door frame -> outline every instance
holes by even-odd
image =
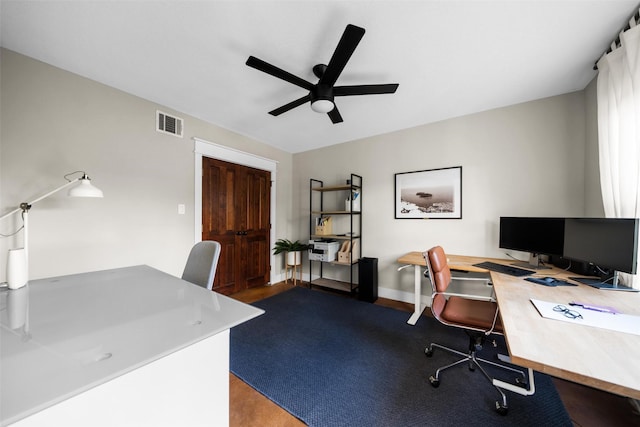
[[[270,248],[275,241],[276,229],[276,183],[277,161],[255,155],[211,142],[197,137],[193,137],[194,145],[195,163],[194,186],[195,193],[194,198],[195,213],[194,214],[194,244],[202,240],[202,195],[203,157],[207,157],[229,162],[262,170],[269,171],[271,175],[270,202],[270,231],[269,235],[270,243]],[[275,256],[270,250],[270,279],[269,284],[277,283],[274,277],[275,271]]]

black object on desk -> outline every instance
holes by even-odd
[[[479,263],[473,264],[473,266],[487,269],[488,270],[500,273],[508,274],[510,275],[519,277],[534,274],[534,271],[524,269],[507,265],[486,261]]]
[[[537,278],[532,277],[528,277],[523,280],[525,280],[541,285],[554,287],[555,286],[577,286],[579,285],[562,280],[551,277]]]
[[[570,279],[578,282],[598,289],[605,290],[616,290],[621,291],[640,292],[640,290],[618,283],[616,279],[613,284],[606,280],[602,280],[598,278],[582,277],[569,277]],[[614,278],[610,278],[609,280],[614,280]]]

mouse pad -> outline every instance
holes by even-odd
[[[538,284],[546,286],[577,286],[577,284],[575,284],[565,281],[557,279],[551,278],[538,278],[528,277],[524,280]],[[552,279],[550,280],[545,280],[547,279]]]

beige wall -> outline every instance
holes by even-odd
[[[400,299],[411,299],[413,276],[409,271],[397,272],[396,258],[409,250],[423,250],[440,243],[450,253],[505,256],[497,247],[499,217],[505,215],[576,216],[602,214],[597,166],[597,130],[595,126],[595,81],[583,91],[499,109],[293,155],[188,116],[9,51],[3,50],[1,59],[0,188],[0,214],[63,183],[63,174],[79,169],[86,170],[105,193],[104,200],[71,199],[59,194],[39,203],[31,212],[31,272],[33,278],[145,263],[178,276],[181,272],[194,236],[194,157],[192,136],[278,161],[275,237],[308,239],[309,177],[322,179],[328,184],[343,182],[351,171],[364,176],[363,255],[379,259],[381,294]],[[395,220],[393,211],[394,173],[462,165],[463,169],[463,218],[459,220]],[[181,139],[155,132],[156,108],[185,118],[185,136]],[[0,254],[6,254],[6,248],[21,246],[21,238],[0,238]],[[7,233],[20,224],[17,218],[0,223],[0,233]],[[186,215],[177,215],[177,204],[186,204]],[[0,259],[0,280],[4,279],[5,258]],[[277,275],[283,271],[280,258],[273,266]]]
[[[194,137],[278,161],[277,190],[276,237],[288,236],[291,230],[291,154],[180,113],[12,52],[3,49],[1,53],[0,215],[64,183],[63,174],[80,169],[87,171],[96,185],[104,191],[105,199],[73,199],[59,193],[35,205],[30,213],[30,277],[35,278],[140,264],[147,264],[175,275],[181,275],[188,252],[194,241]],[[155,132],[155,115],[157,109],[185,118],[185,133],[183,139]],[[0,238],[0,280],[4,280],[7,248],[23,246],[21,232],[18,238]],[[21,224],[16,216],[0,223],[0,234],[9,232]],[[178,215],[177,204],[186,204],[186,215]],[[282,269],[279,258],[274,268],[277,273]]]
[[[581,91],[565,95],[512,106],[294,155],[294,211],[300,221],[298,236],[308,236],[308,197],[309,177],[324,180],[326,185],[341,183],[352,172],[363,175],[363,256],[378,257],[380,295],[411,300],[413,285],[412,270],[397,271],[396,259],[407,251],[425,250],[435,245],[442,245],[448,253],[505,257],[504,252],[498,249],[499,216],[582,216],[585,208],[585,94]],[[394,219],[394,173],[447,167],[463,166],[462,204],[463,219],[416,220]],[[333,271],[334,278],[346,278],[339,271]],[[525,254],[512,252],[522,258]]]

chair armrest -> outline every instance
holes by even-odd
[[[452,275],[452,279],[457,280],[483,281],[490,283],[492,279],[489,272],[476,272],[460,270],[451,270]]]
[[[456,296],[470,299],[495,302],[496,300],[493,286],[490,285],[486,282],[478,280],[457,280],[453,279],[445,291],[439,293],[445,296]]]

